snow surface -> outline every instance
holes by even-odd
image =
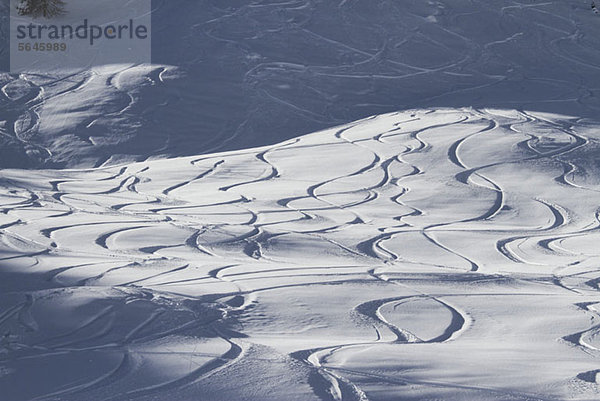
[[[588,0],[535,1],[483,0],[323,0],[255,1],[233,0],[153,0],[153,65],[149,74],[143,66],[113,66],[72,74],[28,75],[0,74],[0,86],[6,93],[0,96],[2,129],[0,159],[1,167],[88,167],[142,160],[156,156],[182,156],[263,146],[377,114],[415,108],[450,107],[491,107],[565,113],[580,117],[596,118],[599,111],[600,24]],[[0,44],[7,28],[1,24]],[[7,0],[0,0],[0,8],[8,8]]]
[[[597,119],[599,21],[587,1],[359,1],[219,2],[156,2],[154,26],[171,28],[155,45],[159,59],[148,75],[144,66],[109,66],[64,77],[2,74],[0,207],[0,401],[256,400],[597,400],[600,396],[600,247],[600,125]]]
[[[88,170],[2,170],[2,270],[0,284],[0,326],[5,333],[0,384],[10,400],[156,400],[307,400],[311,399],[376,400],[416,399],[475,400],[592,399],[598,396],[598,277],[599,179],[597,161],[590,157],[600,137],[596,128],[575,117],[493,109],[442,109],[406,111],[379,116],[262,148]]]

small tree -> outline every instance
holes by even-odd
[[[65,2],[62,0],[21,0],[17,8],[19,15],[27,15],[32,16],[35,18],[43,16],[45,18],[51,18],[65,13]]]

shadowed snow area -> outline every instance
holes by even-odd
[[[174,1],[154,2],[153,29],[155,66],[108,66],[65,76],[0,75],[0,276],[0,400],[13,401],[369,401],[424,400],[466,401],[597,400],[600,395],[600,123],[596,116],[600,58],[600,18],[586,1],[366,1]]]
[[[153,65],[149,70],[140,66],[111,66],[72,74],[30,75],[0,74],[0,166],[23,168],[91,167],[162,156],[183,156],[274,144],[287,139],[376,114],[421,107],[489,107],[557,111],[580,117],[596,118],[600,105],[596,93],[600,85],[600,21],[587,0],[535,1],[478,0],[402,1],[366,0],[321,1],[153,0]]]

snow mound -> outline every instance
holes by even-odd
[[[598,243],[600,174],[597,162],[598,124],[576,117],[531,111],[468,108],[415,110],[378,116],[261,148],[87,170],[37,171],[3,170],[0,175],[2,186],[0,298],[0,390],[8,400],[116,400],[386,400],[408,399],[481,400],[590,400],[597,394],[598,308]]]

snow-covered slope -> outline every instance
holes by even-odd
[[[598,126],[578,117],[527,111],[467,108],[405,111],[372,118],[261,148],[91,170],[38,171],[2,170],[2,270],[0,274],[0,328],[3,336],[0,358],[0,388],[6,400],[400,400],[592,400],[598,397],[598,264],[600,257],[598,246],[600,175],[597,162]]]
[[[303,134],[377,114],[417,107],[479,107],[522,108],[596,118],[600,105],[595,94],[599,86],[600,21],[587,0],[537,1],[490,0],[396,1],[372,0],[314,1],[157,0],[153,2],[153,67],[149,72],[139,66],[114,66],[67,76],[0,76],[1,143],[0,167],[88,167],[165,155],[182,156],[271,144]]]
[[[585,0],[544,1],[472,0],[413,1],[355,0],[318,1],[156,0],[153,4],[153,66],[106,66],[69,75],[0,75],[0,309],[0,401],[181,401],[596,400],[600,393],[600,285],[600,205],[599,120],[600,19]]]

